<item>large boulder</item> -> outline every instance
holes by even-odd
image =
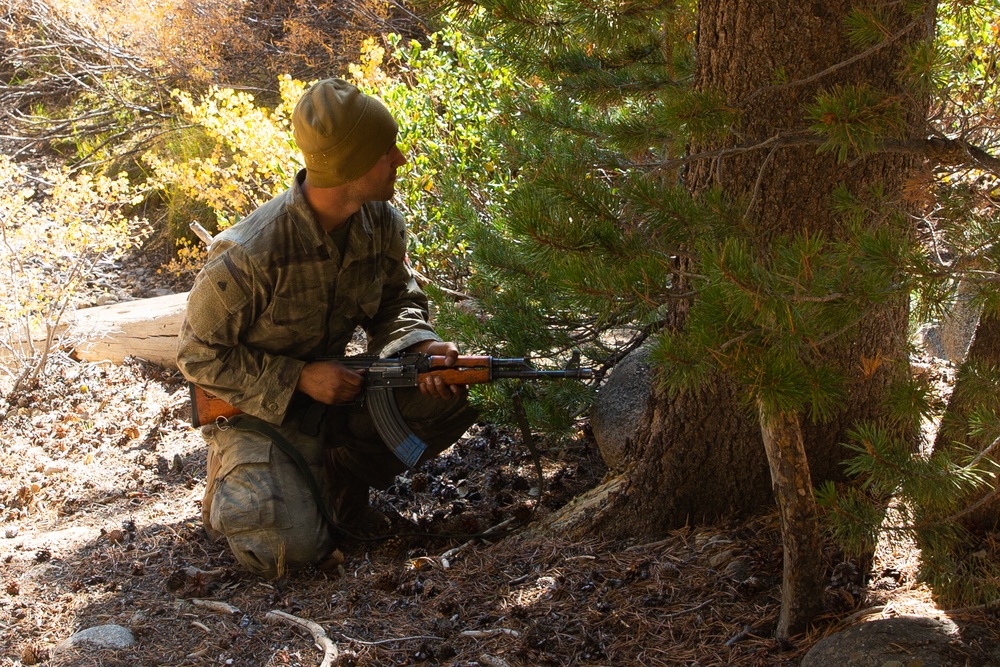
[[[978,642],[965,642],[958,626],[949,619],[920,616],[903,616],[898,618],[882,619],[861,623],[821,640],[804,656],[800,667],[960,667],[976,665],[982,667],[1000,667],[997,653],[984,652],[976,646]]]

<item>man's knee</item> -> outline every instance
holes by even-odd
[[[283,531],[269,530],[254,530],[226,536],[228,544],[236,560],[247,569],[256,574],[269,579],[275,578],[291,571],[319,563],[330,553],[331,547],[328,539],[317,539],[313,536],[290,530]]]
[[[270,578],[320,561],[332,550],[332,539],[312,495],[304,484],[294,479],[283,479],[280,466],[276,470],[273,463],[239,465],[217,482],[208,517],[209,527],[225,536],[238,561],[252,571]]]
[[[250,487],[236,484],[236,478],[245,478],[246,470],[236,472],[220,482],[213,501],[209,519],[210,526],[225,537],[237,561],[256,574],[271,578],[321,561],[333,548],[329,531],[314,505],[305,508],[299,503],[298,511],[290,511],[282,497],[268,493],[269,487]],[[234,487],[238,489],[239,493],[233,493]]]

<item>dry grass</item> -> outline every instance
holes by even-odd
[[[96,46],[127,53],[176,82],[231,85],[239,87],[271,86],[277,74],[285,73],[301,78],[333,75],[346,69],[347,63],[356,61],[362,38],[391,31],[413,36],[422,33],[422,20],[395,0],[151,0],[4,0],[0,5],[15,2],[14,14],[48,16],[48,23],[70,25],[82,36],[92,36]]]
[[[357,61],[363,37],[395,32],[411,37],[423,35],[423,21],[395,0],[133,0],[0,0],[0,136],[7,154],[20,157],[57,149],[72,168],[125,164],[144,147],[175,131],[179,119],[169,93],[176,88],[196,93],[216,84],[250,91],[264,104],[278,101],[277,76],[286,73],[301,81],[346,74],[348,64]]]

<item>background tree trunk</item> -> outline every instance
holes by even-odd
[[[977,438],[969,434],[970,421],[974,409],[988,409],[1000,414],[1000,395],[995,390],[996,377],[1000,370],[1000,319],[994,314],[983,314],[977,327],[964,364],[960,368],[946,412],[942,419],[935,442],[935,449],[953,450],[957,445],[964,445],[979,453],[991,444],[993,437]],[[994,496],[973,511],[963,516],[962,525],[975,532],[992,529],[1000,523],[1000,498]],[[992,487],[996,488],[1000,481],[994,475]],[[983,388],[993,386],[993,391]]]
[[[904,36],[849,65],[833,67],[858,53],[846,40],[844,21],[853,4],[845,0],[822,3],[788,3],[764,0],[737,3],[729,0],[704,0],[699,4],[697,88],[722,91],[730,106],[741,111],[740,141],[746,145],[805,127],[804,107],[818,91],[845,82],[867,82],[874,88],[906,94],[896,79],[905,43],[927,37],[927,24],[905,13],[899,4],[884,5],[891,32],[907,29]],[[637,437],[639,453],[591,521],[591,529],[610,537],[649,535],[687,523],[746,513],[774,504],[759,420],[727,379],[720,377],[699,393],[673,398],[655,396],[651,422]],[[722,159],[695,163],[686,175],[689,188],[696,194],[710,187],[721,187],[727,194],[746,203],[745,232],[766,246],[774,236],[808,229],[838,235],[829,199],[840,183],[858,195],[877,183],[888,193],[899,193],[913,165],[909,158],[885,153],[840,164],[829,154],[818,155],[814,146],[769,148],[734,153]],[[816,424],[803,417],[803,435],[814,482],[840,478],[846,429],[857,420],[879,417],[881,403],[894,376],[909,371],[906,350],[907,305],[902,298],[848,330],[835,356],[849,380],[850,395],[842,411],[827,423]],[[913,134],[918,134],[924,110],[917,100],[910,109]],[[693,145],[691,153],[722,147]],[[684,308],[676,311],[678,325],[683,326]]]

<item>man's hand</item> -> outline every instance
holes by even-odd
[[[410,347],[407,351],[421,353],[432,356],[445,356],[445,365],[449,366],[454,365],[458,358],[459,352],[457,345],[453,342],[431,341],[424,341]],[[431,375],[423,382],[419,386],[420,391],[426,395],[446,400],[465,393],[467,389],[467,385],[450,385],[446,383],[439,377]]]
[[[326,360],[306,364],[303,368],[299,377],[296,389],[324,404],[344,404],[353,402],[361,391],[363,384],[363,371],[359,372],[349,369],[336,361]]]

